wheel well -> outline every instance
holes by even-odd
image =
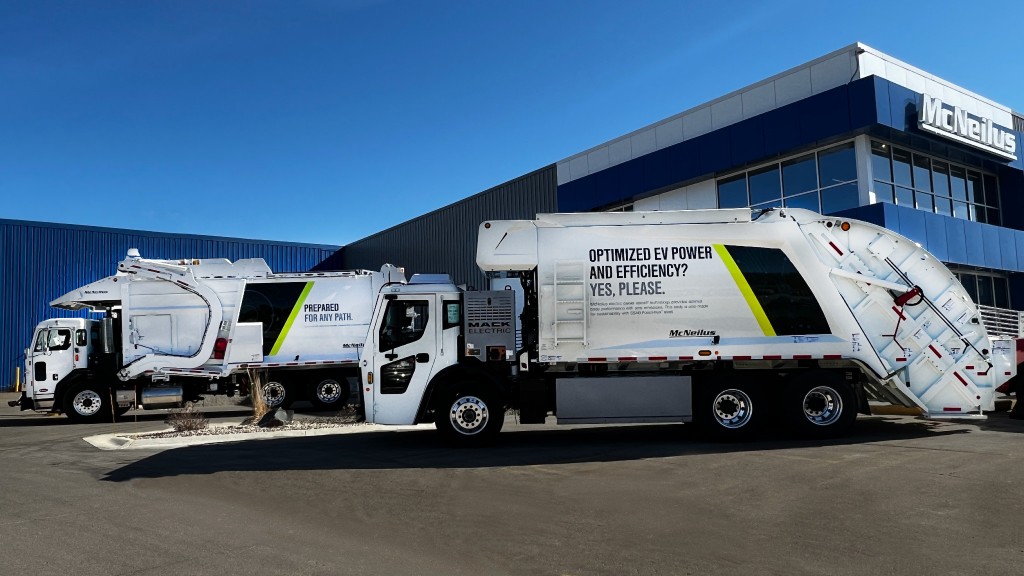
[[[436,399],[440,397],[438,394],[457,383],[468,379],[477,381],[482,385],[491,387],[494,392],[499,395],[501,406],[505,405],[505,395],[496,378],[485,370],[475,366],[457,365],[445,369],[439,373],[429,382],[421,400],[417,414],[416,423],[432,422],[431,412],[436,408]]]
[[[53,405],[51,409],[52,412],[63,412],[64,398],[68,390],[81,381],[87,379],[88,374],[88,370],[80,369],[71,372],[57,384],[55,388]]]

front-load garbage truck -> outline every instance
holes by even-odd
[[[247,393],[250,370],[262,374],[266,399],[271,406],[286,405],[296,398],[307,398],[316,408],[327,409],[344,406],[359,376],[358,361],[378,292],[386,283],[406,281],[402,270],[387,264],[378,272],[362,270],[329,272],[273,273],[261,258],[233,262],[223,259],[154,260],[141,258],[137,250],[130,250],[113,275],[74,290],[49,303],[56,308],[97,311],[101,318],[61,318],[44,320],[35,329],[30,347],[25,352],[25,378],[22,397],[12,403],[24,409],[59,412],[80,421],[107,421],[135,406],[146,408],[175,407],[209,394]]]

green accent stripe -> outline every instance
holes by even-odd
[[[725,265],[748,305],[758,324],[761,328],[765,336],[776,336],[775,331],[756,296],[753,292],[748,282],[743,274],[724,245],[714,244],[713,247]]]
[[[311,281],[306,283],[295,304],[273,347],[270,352],[271,356],[277,355],[286,338],[289,331],[295,319],[298,315],[304,302],[315,283]]]

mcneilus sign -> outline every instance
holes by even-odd
[[[1016,135],[1012,130],[996,124],[991,119],[978,117],[959,107],[944,104],[941,100],[922,93],[919,108],[919,128],[926,131],[970,145],[1010,160],[1017,160],[1016,152],[1017,146]]]

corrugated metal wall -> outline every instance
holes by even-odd
[[[48,302],[75,288],[113,274],[129,248],[138,248],[143,257],[158,259],[203,258],[226,258],[233,261],[242,258],[263,257],[274,272],[309,271],[338,251],[339,247],[203,236],[191,236],[23,221],[0,220],[0,300],[4,304],[0,316],[0,391],[13,388],[15,367],[23,365],[23,349],[28,346],[34,326],[44,318],[83,315],[48,307]]]
[[[457,284],[468,284],[480,289],[485,287],[485,277],[474,264],[478,225],[487,220],[506,219],[533,219],[537,214],[556,211],[557,179],[555,165],[551,165],[430,213],[348,245],[342,249],[343,268],[379,269],[384,262],[404,267],[408,276],[417,273],[449,273]]]

